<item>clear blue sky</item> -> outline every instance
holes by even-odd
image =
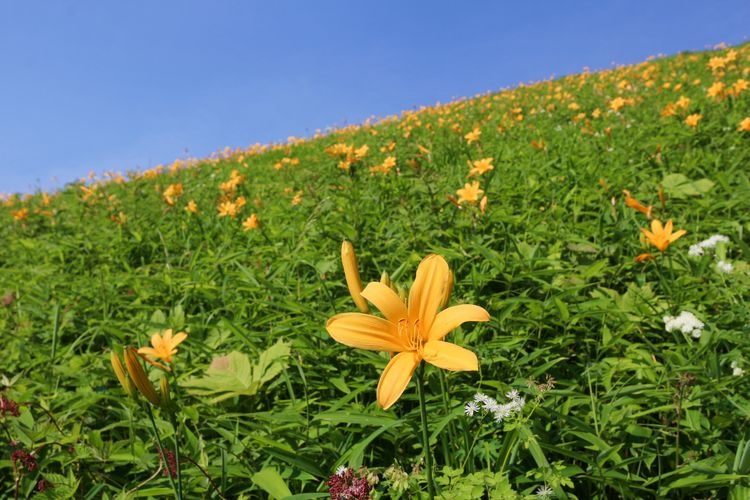
[[[90,172],[146,168],[187,156],[203,157],[222,148],[279,141],[336,125],[361,122],[370,115],[383,116],[416,107],[549,77],[641,61],[650,55],[703,49],[720,42],[738,44],[750,37],[750,1],[553,1],[517,2],[363,1],[99,0],[0,0],[0,193],[57,188]]]

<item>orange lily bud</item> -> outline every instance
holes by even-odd
[[[110,357],[113,370],[119,382],[128,395],[137,400],[137,395],[134,387],[131,381],[128,377],[118,355],[115,351],[112,351]]]
[[[347,284],[350,294],[360,312],[365,313],[369,313],[369,307],[365,299],[361,296],[362,286],[358,269],[358,265],[353,245],[348,240],[343,240],[341,251],[341,257]]]
[[[160,406],[160,400],[156,392],[140,362],[138,354],[134,348],[130,347],[125,350],[124,356],[128,374],[139,391],[153,406]]]

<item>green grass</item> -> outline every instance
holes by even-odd
[[[116,182],[111,178],[70,185],[50,197],[9,198],[0,210],[0,292],[9,292],[0,313],[2,396],[19,403],[21,416],[0,415],[0,497],[30,496],[40,478],[54,486],[43,494],[53,498],[128,498],[170,495],[173,487],[159,469],[158,451],[144,405],[127,398],[110,368],[109,353],[127,346],[146,346],[152,333],[169,327],[190,333],[175,358],[172,396],[179,409],[173,423],[167,411],[155,408],[155,424],[168,447],[179,430],[184,498],[234,498],[326,493],[326,481],[340,464],[380,474],[376,495],[396,497],[399,481],[382,473],[396,463],[408,474],[403,498],[428,495],[424,472],[411,471],[423,458],[419,406],[413,381],[393,408],[383,412],[375,401],[375,389],[388,354],[351,349],[332,340],[324,327],[329,316],[356,309],[347,291],[340,260],[342,239],[354,242],[363,282],[378,280],[383,272],[407,290],[420,260],[430,252],[445,256],[456,278],[451,303],[476,303],[491,312],[489,323],[467,323],[448,339],[477,353],[481,371],[453,373],[426,366],[427,408],[437,484],[446,498],[492,495],[499,498],[530,497],[544,483],[567,498],[746,498],[750,469],[748,376],[733,376],[733,364],[750,371],[749,293],[750,133],[737,130],[750,113],[750,89],[720,99],[706,95],[712,83],[750,80],[750,45],[743,45],[722,71],[712,72],[708,62],[728,51],[688,53],[613,70],[572,76],[404,114],[399,118],[334,131],[315,139],[228,153]],[[219,401],[194,393],[189,381],[203,377],[214,357],[238,351],[252,364],[273,345],[288,345],[289,355],[256,369],[257,388]],[[623,188],[654,209],[654,216],[689,232],[661,254],[640,239],[648,218],[623,204]],[[523,413],[500,424],[462,412],[478,390],[502,401],[512,387],[528,399]],[[218,217],[221,187],[235,169],[244,177],[231,198],[246,197],[238,218]],[[690,310],[707,325],[700,339],[665,329],[663,317]],[[336,143],[370,147],[367,155],[345,172],[325,149]],[[486,211],[465,202],[459,210],[448,197],[475,178],[487,197]],[[39,469],[23,474],[11,463],[11,441],[37,457]],[[688,257],[688,247],[720,232],[731,240],[700,258]],[[468,180],[468,161],[493,157],[493,171]],[[368,172],[393,154],[398,164],[387,174]],[[178,182],[184,190],[169,207],[161,193]],[[526,381],[554,378],[554,388],[541,394]],[[683,95],[691,102],[668,117],[661,112]],[[241,222],[256,212],[261,228],[244,232]],[[718,258],[733,262],[734,271],[723,275],[714,268]],[[479,126],[480,140],[469,145],[463,136]],[[633,257],[650,250],[657,260],[636,263]],[[693,112],[703,116],[695,129],[683,122]],[[618,95],[627,103],[616,112],[609,108]],[[197,215],[183,209],[190,199],[199,206]],[[273,165],[286,157],[299,159],[299,164]],[[158,388],[159,369],[149,369]]]

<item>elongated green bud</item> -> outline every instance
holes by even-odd
[[[391,287],[391,282],[390,277],[387,271],[383,271],[381,275],[381,279],[380,280],[381,284],[383,284],[389,287]]]
[[[160,406],[160,400],[144,369],[140,362],[138,354],[134,348],[130,347],[125,350],[124,356],[126,368],[130,377],[138,390],[153,406]]]
[[[369,307],[365,299],[361,296],[362,288],[355,251],[351,242],[344,240],[342,244],[341,253],[341,257],[346,280],[349,291],[358,309],[363,313],[369,313]]]
[[[165,375],[163,375],[160,381],[161,402],[163,408],[168,409],[171,405],[172,402],[169,387],[168,377]]]

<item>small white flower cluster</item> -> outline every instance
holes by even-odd
[[[716,264],[716,270],[721,273],[731,273],[733,270],[733,266],[731,262],[728,262],[723,260],[719,260]]]
[[[701,337],[702,331],[705,325],[702,321],[698,320],[696,316],[692,313],[687,311],[682,311],[677,317],[669,316],[664,316],[665,328],[668,333],[674,330],[679,330],[687,334],[691,334],[694,338],[698,339]]]
[[[501,404],[495,399],[478,392],[472,400],[465,405],[464,411],[467,416],[472,416],[480,411],[493,414],[494,420],[499,423],[505,419],[521,412],[525,405],[525,398],[521,397],[517,389],[513,389],[504,395],[509,400],[506,404]]]
[[[738,361],[735,360],[731,362],[731,364],[732,372],[733,376],[742,376],[745,374],[745,370],[740,367]]]
[[[689,247],[688,254],[691,256],[696,257],[704,255],[704,250],[707,249],[713,248],[719,243],[725,243],[729,242],[729,238],[727,236],[719,234],[715,234],[709,238],[699,243],[693,245]]]

